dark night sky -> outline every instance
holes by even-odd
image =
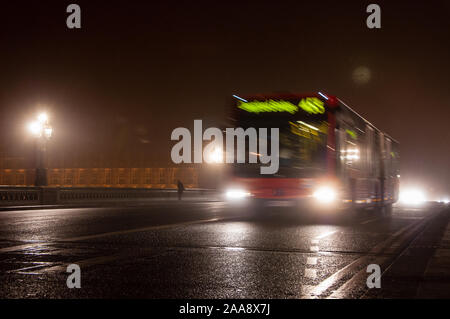
[[[223,119],[229,95],[281,91],[306,92],[321,90],[337,95],[367,119],[400,141],[402,154],[402,175],[406,180],[424,183],[439,193],[450,190],[450,131],[448,125],[450,114],[450,1],[440,1],[292,1],[91,1],[12,1],[2,4],[0,23],[1,53],[0,100],[1,152],[17,153],[26,148],[29,142],[24,131],[24,124],[42,104],[52,116],[56,134],[51,147],[66,151],[81,150],[87,154],[117,150],[124,152],[127,147],[143,148],[159,156],[168,156],[171,147],[170,132],[178,126],[192,126],[195,117],[217,127]],[[82,30],[71,30],[66,27],[66,5],[75,2],[82,7]],[[366,27],[366,6],[372,2],[378,3],[382,10],[382,30],[371,30]],[[354,70],[362,66],[370,69],[371,77],[367,84],[357,84],[352,77]]]

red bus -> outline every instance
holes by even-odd
[[[238,199],[254,203],[263,203],[271,206],[300,203],[335,209],[348,208],[378,208],[390,212],[399,195],[399,143],[366,120],[338,98],[321,92],[310,94],[283,94],[244,96],[233,95],[233,106],[227,127],[256,128],[279,128],[279,168],[277,173],[270,175],[261,175],[260,166],[265,164],[236,163],[230,165],[229,169],[226,196],[231,200]]]

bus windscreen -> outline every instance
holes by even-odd
[[[235,176],[252,178],[257,177],[284,177],[288,178],[315,177],[324,173],[326,168],[326,159],[328,127],[327,117],[325,112],[309,112],[300,107],[294,111],[291,105],[299,105],[300,101],[272,101],[272,107],[277,106],[277,109],[269,109],[265,106],[254,103],[252,107],[242,108],[242,103],[238,105],[238,109],[235,119],[234,127],[251,128],[279,128],[279,169],[277,173],[273,175],[260,175],[260,166],[265,164],[236,163],[233,168]],[[256,106],[260,111],[256,112]]]

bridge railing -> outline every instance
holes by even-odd
[[[176,189],[132,188],[100,188],[88,187],[84,188],[80,187],[75,188],[49,187],[0,187],[0,206],[52,205],[81,204],[124,201],[132,201],[149,199],[161,199],[166,200],[177,199],[178,195]],[[197,198],[203,200],[216,200],[216,191],[207,189],[186,189],[183,193],[183,198]]]
[[[41,204],[42,196],[42,189],[35,187],[0,187],[0,206],[19,205],[37,205]]]

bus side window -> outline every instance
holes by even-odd
[[[374,169],[373,165],[374,159],[374,130],[369,126],[371,125],[366,125],[366,171],[368,176],[373,177],[374,175]]]
[[[340,174],[343,178],[347,176],[348,174],[348,167],[346,157],[346,156],[347,134],[345,128],[345,126],[341,124],[341,125],[338,131],[338,141],[337,148],[339,151],[339,155],[338,160],[339,164],[338,166],[340,169]]]
[[[376,178],[380,177],[380,170],[381,160],[380,158],[381,154],[381,150],[379,132],[375,132],[374,137],[374,150],[372,158],[373,168],[372,172],[374,172],[372,176]]]
[[[344,165],[348,168],[359,170],[361,169],[361,145],[362,137],[360,132],[357,132],[354,126],[347,125],[343,125],[342,133],[344,136],[342,139],[341,150],[340,148],[341,154],[341,158],[343,161]]]
[[[395,177],[396,176],[400,174],[399,163],[400,154],[399,153],[399,145],[394,140],[392,143],[392,173]]]
[[[386,151],[385,156],[385,172],[386,170],[385,176],[388,177],[393,175],[392,172],[393,165],[392,164],[392,157],[391,140],[388,138],[386,138],[385,141],[385,147]]]

